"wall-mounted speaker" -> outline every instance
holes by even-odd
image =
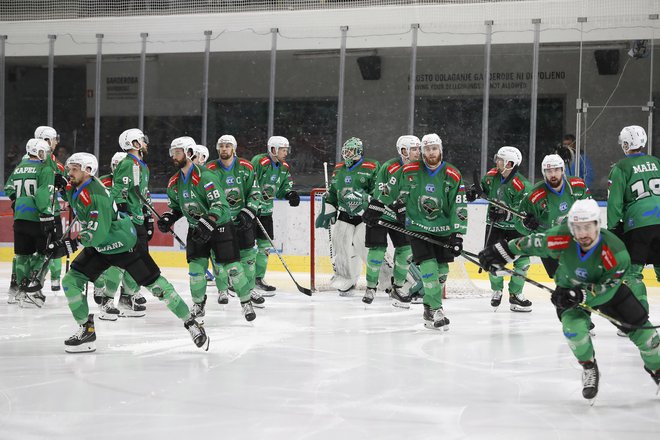
[[[379,80],[381,76],[381,56],[365,56],[357,58],[357,62],[361,73],[362,78],[365,80]]]

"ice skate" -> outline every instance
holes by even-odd
[[[628,336],[623,330],[619,329],[617,330],[617,334],[620,338],[621,337],[627,338]]]
[[[373,302],[376,291],[376,289],[367,287],[364,295],[362,299],[362,302],[366,304],[370,304]]]
[[[260,293],[253,289],[253,290],[250,291],[250,299],[252,303],[253,306],[257,308],[265,308],[265,300]]]
[[[142,305],[146,304],[147,301],[140,291],[137,291],[133,296],[134,300],[136,304]]]
[[[210,338],[206,334],[203,326],[198,323],[192,315],[185,323],[184,321],[184,326],[189,332],[196,346],[200,348],[204,349],[204,351],[208,351],[210,343]]]
[[[59,291],[61,288],[60,280],[58,279],[51,279],[51,291],[56,292],[54,291]]]
[[[93,296],[94,300],[95,303],[101,305],[103,299],[105,295],[105,289],[101,287],[98,287],[94,286]]]
[[[500,305],[502,296],[502,291],[493,291],[493,293],[491,299],[491,306],[496,310],[494,310],[495,312]]]
[[[520,294],[516,295],[509,295],[510,310],[516,312],[532,312],[532,305],[531,301],[527,300],[521,292]]]
[[[448,318],[444,314],[442,307],[437,309],[433,309],[428,305],[424,303],[424,313],[423,311],[424,326],[427,328],[437,330],[441,329],[445,331],[449,330],[448,326],[450,322]]]
[[[33,306],[40,308],[45,304],[46,299],[40,290],[33,293],[29,293],[20,289],[16,296],[16,300],[18,301],[21,308],[29,308]]]
[[[16,298],[18,291],[18,286],[16,280],[16,275],[12,274],[9,288],[8,293],[7,303],[10,304],[14,304],[18,303],[17,299]]]
[[[119,308],[121,312],[120,317],[142,317],[146,315],[146,307],[142,305],[136,303],[133,296],[125,295],[121,295],[119,301]]]
[[[660,392],[660,369],[659,369],[654,372],[649,369],[645,366],[644,368],[651,376],[658,388],[656,390],[656,394],[657,396]]]
[[[390,296],[392,300],[392,305],[399,308],[408,309],[410,308],[411,299],[410,295],[403,294],[403,288],[396,285],[393,285],[392,291]]]
[[[201,318],[205,316],[205,306],[207,298],[206,294],[203,298],[202,302],[198,303],[194,303],[191,309],[191,316],[194,318]]]
[[[255,283],[255,287],[264,292],[263,295],[265,297],[270,297],[275,296],[275,292],[276,288],[273,286],[266,283],[263,279],[264,278],[256,278]]]
[[[223,305],[229,304],[228,303],[228,292],[225,290],[218,292],[218,304]]]
[[[355,286],[356,285],[353,285],[347,289],[343,290],[338,288],[339,296],[344,297],[349,297],[353,296],[355,292],[353,290]]]
[[[593,361],[581,362],[583,369],[582,377],[583,387],[582,394],[584,398],[590,400],[590,404],[593,405],[596,396],[598,392],[599,376],[599,372],[596,360],[594,359]]]
[[[410,303],[413,304],[422,304],[423,302],[423,294],[419,293],[421,292],[417,292],[410,295],[411,300]]]
[[[118,318],[121,312],[114,306],[113,299],[114,298],[104,297],[100,306],[100,312],[98,316],[99,320],[112,321],[116,321]]]
[[[75,334],[65,341],[65,351],[69,353],[73,353],[94,352],[96,349],[95,345],[96,337],[94,323],[94,314],[90,314],[86,323],[79,325],[79,329]]]
[[[254,311],[252,304],[250,300],[241,303],[242,311],[246,320],[249,322],[254,320],[256,318],[256,314]]]

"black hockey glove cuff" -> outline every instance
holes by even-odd
[[[117,206],[118,212],[128,213],[128,208],[127,203],[123,202],[125,203],[117,203]]]
[[[237,221],[236,228],[242,232],[247,231],[253,228],[254,223],[255,215],[250,209],[246,208],[242,208],[237,215],[236,220]]]
[[[540,224],[538,220],[534,215],[530,214],[528,214],[522,221],[524,226],[531,231],[535,231],[539,228]]]
[[[552,304],[559,309],[567,309],[576,307],[584,301],[584,294],[581,289],[576,287],[571,289],[566,288],[562,287],[557,287],[553,292],[551,296],[551,300]]]
[[[619,239],[623,240],[624,234],[623,222],[618,222],[616,226],[613,228],[608,230],[611,232],[616,235]]]
[[[55,217],[51,214],[47,214],[45,215],[40,215],[40,225],[42,233],[47,236],[55,232],[56,228]]]
[[[362,216],[363,221],[368,225],[371,226],[375,225],[377,222],[386,211],[386,208],[384,204],[378,200],[372,199],[369,204]]]
[[[68,237],[64,237],[49,244],[48,249],[53,252],[52,258],[54,259],[63,257],[67,255],[72,255],[78,248],[78,240]]]
[[[144,220],[144,226],[146,230],[147,234],[147,241],[151,241],[153,237],[154,233],[154,220],[152,216],[150,215],[145,215]]]
[[[406,206],[404,202],[400,200],[396,201],[390,205],[390,209],[395,212],[397,222],[403,225],[405,225],[406,215]]]
[[[468,202],[473,202],[479,197],[480,193],[477,189],[475,184],[473,184],[466,192],[466,198]]]
[[[56,191],[61,192],[65,190],[68,184],[67,180],[63,175],[59,174],[55,174],[54,186],[56,190]]]
[[[478,254],[480,265],[489,272],[494,272],[503,267],[508,263],[512,262],[517,257],[509,250],[507,241],[502,239],[493,245],[487,247]]]
[[[456,233],[452,233],[449,238],[449,244],[451,247],[451,252],[454,257],[457,257],[461,255],[463,248],[463,239],[461,234]]]
[[[205,215],[197,219],[197,223],[196,227],[192,230],[191,239],[197,243],[203,244],[211,240],[216,229],[216,224],[214,219],[207,215]]]
[[[292,207],[296,207],[299,206],[300,202],[300,198],[299,194],[295,191],[290,191],[285,194],[285,199],[289,201],[289,205]]]
[[[491,205],[488,212],[490,220],[494,223],[509,221],[511,219],[511,215],[509,212],[495,206]]]
[[[168,212],[163,214],[159,220],[157,221],[157,225],[159,230],[164,233],[168,233],[175,222],[184,215],[179,211],[174,211],[172,212]]]

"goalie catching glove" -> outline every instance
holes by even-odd
[[[552,304],[559,309],[567,309],[576,307],[584,301],[584,293],[580,288],[576,287],[570,289],[562,287],[557,287],[553,292],[551,296],[551,300]]]
[[[324,202],[322,205],[321,211],[317,217],[315,221],[315,228],[330,229],[330,226],[336,222],[337,214],[336,208],[333,206]],[[326,213],[326,209],[328,209],[329,213]]]
[[[507,241],[502,239],[493,245],[487,247],[478,254],[480,265],[487,271],[492,273],[502,268],[507,264],[514,261],[516,257],[509,249]]]

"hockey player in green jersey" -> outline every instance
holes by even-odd
[[[481,186],[488,200],[495,201],[505,205],[515,211],[519,211],[521,203],[526,197],[532,184],[521,174],[517,172],[522,160],[522,155],[517,148],[510,146],[500,148],[494,158],[496,167],[488,171],[481,181]],[[509,212],[495,206],[491,205],[488,211],[487,220],[486,247],[502,239],[512,239],[522,236],[516,229],[516,224],[520,221]],[[532,303],[524,297],[523,291],[524,279],[519,276],[512,276],[509,285],[509,296],[510,310],[517,312],[532,312]],[[491,299],[491,306],[497,309],[501,303],[502,293],[504,289],[504,277],[489,274],[490,284],[493,293]],[[515,270],[521,274],[526,274],[530,264],[529,257],[521,257],[515,261]],[[468,202],[474,201],[477,197],[478,191],[472,188],[466,193]]]
[[[191,315],[189,308],[168,281],[161,275],[160,270],[148,253],[141,246],[137,245],[137,238],[134,224],[126,214],[118,212],[115,204],[108,191],[98,179],[94,177],[98,167],[97,159],[90,153],[74,153],[67,161],[70,183],[66,190],[68,198],[80,225],[80,231],[77,241],[62,239],[58,246],[66,246],[71,253],[76,249],[78,240],[84,248],[71,264],[71,269],[64,277],[62,283],[69,307],[80,327],[78,332],[65,341],[65,351],[70,352],[85,352],[94,351],[96,337],[93,314],[88,314],[89,310],[84,288],[88,280],[93,282],[106,270],[112,266],[117,266],[125,270],[140,286],[144,286],[184,323],[194,342],[199,347],[208,350],[209,341],[204,330]]]
[[[607,227],[623,240],[631,256],[633,275],[639,279],[643,279],[643,269],[646,264],[654,264],[657,274],[660,278],[660,160],[656,157],[647,155],[642,151],[648,139],[645,130],[639,126],[629,126],[622,129],[619,136],[619,143],[626,157],[612,167],[608,179]]]
[[[403,287],[406,280],[412,254],[409,238],[405,234],[377,225],[377,221],[381,219],[390,222],[396,222],[396,217],[393,211],[387,207],[395,202],[392,194],[399,194],[404,165],[411,162],[418,161],[420,157],[421,142],[416,136],[406,135],[398,138],[396,145],[399,157],[388,160],[381,166],[376,178],[374,193],[367,210],[363,213],[363,219],[367,225],[366,230],[366,246],[369,250],[367,257],[367,288],[362,301],[369,304],[373,301],[387,247],[388,233],[395,249],[394,255],[393,284],[391,293],[392,303],[395,307],[408,308],[411,301],[410,292],[404,292]]]
[[[600,226],[600,210],[596,201],[588,199],[575,201],[568,214],[567,223],[552,228],[543,233],[530,235],[510,241],[502,240],[484,249],[479,255],[480,264],[487,270],[497,270],[521,255],[530,255],[557,258],[559,263],[554,279],[557,286],[551,297],[561,321],[564,335],[572,352],[583,368],[583,398],[593,399],[598,392],[599,374],[593,346],[589,331],[591,320],[590,314],[578,306],[583,303],[623,323],[646,328],[631,329],[619,327],[638,348],[646,370],[650,373],[656,384],[660,384],[660,337],[648,319],[648,308],[645,285],[637,277],[631,265],[631,258],[624,245],[615,235]]]
[[[248,282],[247,288],[250,292],[251,301],[255,307],[263,307],[265,300],[255,289],[255,262],[257,251],[255,247],[255,231],[254,218],[259,209],[261,196],[259,187],[255,185],[255,177],[253,165],[248,160],[237,157],[237,142],[233,135],[222,135],[217,142],[217,150],[219,159],[208,163],[207,168],[217,174],[220,188],[224,193],[230,209],[231,217],[238,235],[241,263]],[[228,280],[227,273],[223,272],[216,275],[216,285],[218,289],[218,304],[228,304]]]
[[[320,228],[328,228],[334,223],[332,230],[332,246],[334,250],[334,273],[330,283],[337,290],[341,296],[351,296],[362,270],[362,263],[368,264],[365,243],[366,226],[362,219],[362,215],[374,190],[379,166],[378,162],[363,157],[363,144],[360,139],[352,137],[343,144],[342,151],[343,162],[338,163],[335,167],[321,213],[317,217],[315,227]],[[390,275],[381,270],[379,287],[384,290],[389,287]]]
[[[47,244],[55,239],[56,223],[53,212],[54,177],[55,173],[51,167],[46,161],[50,156],[51,152],[50,147],[46,141],[33,138],[26,143],[27,158],[21,160],[9,177],[5,185],[6,194],[12,202],[12,206],[14,213],[14,239],[15,267],[18,290],[15,294],[10,290],[8,297],[8,304],[20,302],[21,306],[31,303],[42,305],[46,299],[39,290],[26,301],[26,289],[32,274],[40,269],[45,256]]]
[[[124,272],[119,268],[113,265],[94,281],[94,300],[100,306],[99,320],[116,321],[119,316],[126,316],[137,317],[145,315],[145,307],[141,305],[135,304],[138,310],[124,310],[128,313],[123,313],[114,306],[114,298],[118,289],[119,289]],[[99,179],[109,192],[113,185],[113,174],[118,164],[126,157],[127,153],[123,152],[117,152],[112,156],[110,166],[111,170],[111,174],[102,176]]]
[[[590,193],[584,181],[577,177],[567,177],[564,170],[565,164],[564,160],[557,154],[552,154],[544,157],[541,168],[544,180],[533,186],[520,205],[520,213],[526,216],[522,221],[516,223],[518,231],[525,235],[536,232],[542,232],[563,222],[575,200],[590,198]],[[559,262],[553,258],[541,258],[542,262],[549,277],[553,277]]]
[[[212,171],[193,164],[195,153],[195,140],[186,136],[174,139],[171,144],[170,155],[178,171],[170,178],[167,191],[168,201],[171,211],[164,214],[158,222],[160,232],[167,232],[178,219],[185,215],[189,225],[186,248],[186,254],[189,270],[191,295],[194,303],[192,311],[194,316],[202,318],[205,314],[206,293],[207,283],[205,274],[209,258],[213,257],[220,272],[226,272],[240,300],[244,316],[249,322],[256,318],[250,299],[248,284],[240,260],[239,239],[232,222],[230,208],[220,185],[217,174]]]
[[[453,165],[444,161],[442,142],[438,135],[433,133],[425,135],[421,142],[422,161],[412,162],[404,166],[402,184],[398,195],[391,195],[399,200],[394,205],[398,221],[405,224],[407,230],[420,233],[447,245],[442,246],[414,237],[410,239],[414,262],[418,264],[424,281],[423,312],[424,324],[426,328],[448,330],[449,320],[445,315],[442,304],[442,295],[449,271],[448,263],[462,253],[462,235],[467,232],[467,205],[465,197],[465,188],[461,174]]]
[[[145,199],[149,202],[150,196],[148,188],[150,173],[148,166],[143,160],[148,150],[148,139],[141,130],[134,128],[123,131],[119,137],[118,142],[121,150],[127,153],[126,157],[118,164],[113,174],[113,183],[110,193],[117,205],[119,211],[127,214],[135,226],[137,232],[138,244],[148,254],[148,242],[153,238],[154,222],[149,210],[144,205],[133,189],[137,187]],[[130,316],[144,316],[146,300],[139,292],[139,286],[130,276],[124,273],[122,279],[123,291],[119,299],[119,305],[125,315]]]
[[[271,239],[274,239],[273,219],[272,218],[274,199],[286,199],[291,207],[299,206],[300,198],[297,192],[293,190],[293,181],[288,164],[285,160],[290,152],[290,144],[286,137],[279,136],[271,136],[267,142],[267,154],[259,154],[252,158],[251,162],[254,168],[256,183],[260,187],[262,199],[258,217]],[[264,279],[268,261],[269,250],[271,247],[270,242],[259,227],[255,226],[258,251],[256,259],[256,287],[264,292],[264,296],[274,296],[275,287],[267,284]]]

